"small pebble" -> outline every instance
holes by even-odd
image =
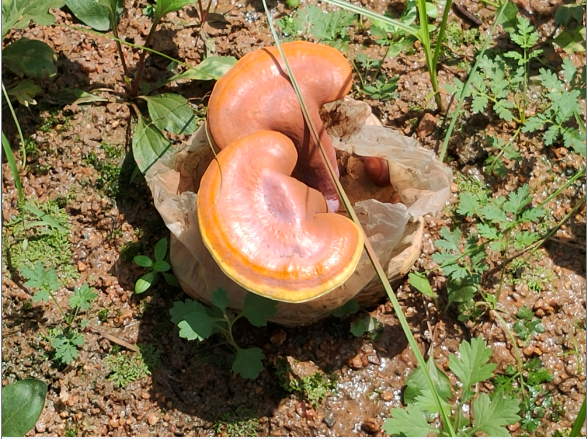
[[[323,418],[323,422],[330,428],[331,428],[335,425],[336,421],[333,414],[331,413],[329,413]]]
[[[148,414],[147,419],[148,424],[152,426],[156,424],[159,420],[159,419],[156,414],[152,412]]]

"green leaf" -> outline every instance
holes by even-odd
[[[191,340],[202,340],[208,338],[212,333],[214,324],[214,320],[208,315],[204,306],[198,302],[188,299],[184,302],[175,302],[170,312],[172,318],[172,322],[176,324],[180,329],[179,336]]]
[[[7,385],[2,389],[2,436],[7,437],[21,437],[26,435],[35,425],[43,410],[48,387],[46,383],[35,379],[26,379]]]
[[[405,404],[407,405],[416,402],[416,398],[424,391],[429,388],[421,366],[418,366],[409,376],[405,383],[406,387],[403,395]],[[430,357],[426,363],[426,365],[438,396],[445,401],[452,396],[450,380],[446,374],[437,366],[432,357]],[[434,410],[428,412],[433,413],[437,412],[437,408],[434,403]]]
[[[435,397],[434,396],[430,389],[425,388],[415,399],[416,406],[425,412],[429,414],[435,414],[439,412]],[[450,413],[452,407],[450,403],[443,399],[440,399],[440,403],[443,407],[446,412]]]
[[[2,144],[3,148],[9,167],[14,179],[14,183],[16,187],[18,195],[19,201],[22,204],[24,201],[24,194],[22,188],[22,183],[20,179],[19,171],[14,155],[9,142],[6,136],[2,130]]]
[[[78,355],[78,350],[77,346],[81,346],[85,341],[82,335],[78,335],[70,340],[63,335],[53,338],[51,341],[51,345],[55,350],[55,355],[56,359],[67,365],[71,364],[75,359]]]
[[[45,43],[39,40],[30,40],[23,37],[18,40],[8,45],[2,52],[2,60],[8,68],[18,76],[25,76],[33,78],[48,78],[56,75],[57,71],[55,64],[56,56],[52,48]]]
[[[66,0],[66,4],[75,16],[87,25],[96,30],[104,32],[109,30],[112,24],[111,20],[115,17],[116,22],[124,10],[124,0]]]
[[[561,47],[567,54],[571,54],[575,52],[585,52],[586,27],[580,27],[572,30],[566,30],[562,32],[553,40],[555,44]]]
[[[36,291],[32,298],[33,302],[44,302],[49,300],[50,298],[50,292],[44,289],[41,289]]]
[[[90,288],[88,284],[83,284],[82,286],[75,289],[73,294],[70,298],[70,304],[71,308],[78,308],[83,311],[88,311],[91,307],[91,303],[97,296],[97,294],[93,288]]]
[[[169,79],[168,82],[183,80],[198,80],[202,81],[213,80],[218,80],[235,65],[237,61],[235,57],[216,56],[209,56],[196,67],[192,67],[184,72]]]
[[[520,418],[517,414],[519,410],[519,403],[511,397],[498,395],[491,401],[488,395],[481,392],[472,404],[473,420],[473,432],[484,431],[488,436],[495,437],[501,437],[510,436],[509,431],[502,426],[509,425],[516,423]]]
[[[157,96],[141,96],[147,103],[150,117],[153,122],[160,130],[165,130],[177,134],[191,134],[198,128],[197,120],[194,113],[190,107],[187,99],[179,95],[171,93],[167,93]]]
[[[351,321],[350,330],[352,334],[356,337],[360,337],[366,333],[374,334],[378,329],[382,328],[382,323],[377,319],[369,315],[366,315],[359,318],[355,318]]]
[[[24,266],[20,268],[21,275],[27,279],[28,279],[24,286],[31,288],[43,288],[46,277],[46,273],[43,266],[41,262],[37,262],[34,269]]]
[[[499,23],[503,28],[507,32],[513,32],[515,29],[517,21],[518,9],[516,5],[512,2],[508,2],[500,18]]]
[[[492,354],[492,349],[487,347],[485,342],[481,337],[473,338],[470,343],[465,340],[461,342],[459,349],[460,358],[454,355],[449,355],[449,367],[461,381],[463,385],[463,402],[468,401],[472,395],[470,388],[474,384],[488,379],[492,377],[496,364],[492,363],[486,364],[489,360]]]
[[[520,213],[522,209],[532,201],[532,197],[530,194],[530,189],[528,184],[525,184],[509,194],[508,200],[502,205],[506,212],[512,213],[516,215]]]
[[[423,294],[430,298],[435,300],[438,296],[432,289],[430,284],[426,276],[422,273],[418,273],[414,272],[409,274],[409,284]]]
[[[459,206],[457,210],[458,213],[465,216],[471,216],[475,215],[480,207],[479,197],[469,192],[464,192],[459,195]]]
[[[14,98],[22,105],[26,107],[30,105],[36,105],[37,103],[34,98],[42,89],[31,80],[27,79],[19,82],[12,87],[6,90],[8,95]]]
[[[40,25],[52,25],[55,21],[55,17],[47,11],[52,8],[59,9],[64,5],[64,0],[2,0],[2,39],[11,28],[24,29],[28,27],[31,20]]]
[[[153,262],[148,256],[142,255],[138,255],[133,258],[134,262],[138,265],[145,268],[150,268],[153,266]]]
[[[414,405],[410,404],[405,409],[399,408],[392,409],[390,412],[391,418],[388,418],[382,426],[386,434],[393,436],[403,435],[409,437],[416,437],[439,436],[440,430],[429,425],[424,412]]]
[[[153,268],[156,272],[165,272],[169,271],[171,267],[169,263],[165,261],[158,261],[154,263]]]
[[[494,223],[501,224],[507,222],[508,218],[506,214],[500,207],[493,205],[487,205],[482,208],[479,213],[481,217],[485,219]]]
[[[49,215],[44,212],[38,208],[27,202],[21,207],[24,209],[35,215],[42,221],[47,225],[63,233],[68,233],[69,231],[58,222]]]
[[[455,229],[452,233],[447,227],[442,227],[440,234],[441,237],[445,239],[441,240],[437,240],[434,242],[435,246],[443,250],[447,251],[451,251],[459,254],[458,246],[461,238],[461,233],[459,229]]]
[[[146,123],[145,119],[139,115],[138,120],[132,140],[133,154],[138,167],[143,174],[164,154],[171,145],[171,143],[157,127],[151,123]]]
[[[494,227],[488,224],[478,224],[477,229],[478,227],[479,235],[482,237],[488,239],[498,239],[499,237],[498,230]]]
[[[223,314],[230,303],[230,299],[228,297],[227,291],[223,288],[217,288],[212,294],[212,304],[221,310]]]
[[[163,238],[159,240],[155,246],[154,254],[155,258],[155,261],[163,261],[167,253],[168,246],[168,242],[167,238]]]
[[[161,273],[163,276],[167,284],[175,287],[180,288],[180,285],[176,277],[171,273]]]
[[[193,2],[193,0],[156,0],[154,19],[156,23],[162,18],[169,13],[177,11],[184,7],[184,6]]]
[[[152,271],[145,274],[138,279],[135,285],[135,293],[140,294],[144,293],[146,290],[156,283],[158,273],[156,271]]]
[[[340,307],[332,311],[332,315],[339,318],[344,316],[346,315],[350,315],[354,314],[359,310],[359,306],[358,302],[354,299],[350,300]]]
[[[277,312],[276,306],[278,302],[250,292],[245,296],[244,303],[244,307],[240,314],[248,319],[250,323],[258,327],[267,325],[267,319],[273,317]]]
[[[246,379],[256,379],[261,371],[263,370],[263,365],[262,361],[265,357],[261,349],[257,347],[247,349],[237,348],[235,359],[232,366],[232,371]]]

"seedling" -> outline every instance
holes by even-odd
[[[223,413],[213,423],[212,429],[219,435],[224,431],[227,437],[257,437],[257,429],[259,422],[257,413],[243,405],[237,407],[234,411]]]
[[[33,302],[43,302],[52,299],[59,310],[63,319],[66,324],[66,328],[51,328],[46,337],[55,351],[54,356],[57,361],[69,365],[77,358],[79,347],[86,343],[84,338],[74,327],[74,323],[82,329],[87,325],[87,321],[83,320],[76,322],[79,312],[87,312],[91,307],[91,303],[97,296],[96,291],[85,284],[75,289],[69,300],[70,310],[66,313],[60,305],[53,293],[60,289],[62,285],[55,269],[45,270],[39,261],[33,269],[25,267],[21,269],[23,276],[28,279],[24,285],[35,290]]]
[[[359,304],[355,299],[351,299],[343,305],[332,312],[332,316],[340,318],[349,315],[353,315],[350,325],[350,332],[356,337],[361,337],[367,332],[372,341],[381,335],[383,327],[382,323],[377,319],[367,314],[360,317],[354,315],[359,311]]]
[[[286,358],[280,358],[276,364],[276,374],[278,378],[280,386],[286,391],[290,393],[297,393],[307,402],[315,408],[323,401],[326,396],[336,391],[336,375],[326,376],[318,371],[312,375],[296,378],[293,374],[291,366]]]
[[[180,328],[179,336],[188,340],[195,340],[202,341],[219,332],[225,337],[225,341],[236,354],[232,367],[234,373],[248,379],[255,379],[263,369],[262,361],[265,357],[261,349],[256,347],[245,349],[241,348],[235,341],[232,330],[235,322],[244,317],[253,325],[258,327],[267,325],[267,320],[276,314],[277,302],[249,292],[245,297],[243,309],[236,315],[227,308],[230,303],[226,290],[220,288],[212,293],[212,307],[207,307],[194,300],[188,299],[183,302],[175,302],[170,311],[172,317],[171,321]]]
[[[139,278],[135,285],[135,293],[140,294],[144,292],[159,281],[161,275],[169,285],[179,287],[177,280],[173,274],[167,272],[172,268],[166,259],[168,243],[167,238],[162,238],[157,243],[155,247],[155,261],[151,260],[148,256],[142,255],[135,256],[133,260],[138,265],[142,267],[152,269],[150,271]]]
[[[423,377],[423,372],[420,367],[413,372],[407,380],[404,395],[406,409],[398,408],[391,410],[391,418],[387,419],[383,427],[386,433],[392,435],[419,436],[442,436],[447,434],[447,428],[438,417],[436,405],[431,392],[436,391],[447,409],[451,409],[450,421],[458,435],[474,436],[482,432],[490,436],[510,436],[505,426],[516,423],[520,418],[517,414],[519,410],[518,402],[513,398],[500,392],[493,392],[491,396],[473,390],[480,383],[491,378],[496,365],[488,362],[493,352],[481,338],[474,338],[471,342],[463,341],[459,348],[459,356],[449,355],[449,368],[463,384],[459,403],[450,403],[453,396],[449,378],[434,363],[431,357],[425,366],[434,379],[435,389],[429,389]]]
[[[136,353],[113,354],[108,356],[105,361],[107,366],[110,370],[108,377],[117,387],[124,388],[133,382],[141,378],[151,375],[151,371],[160,363],[160,350],[148,348],[147,359],[144,358],[143,350],[145,350],[144,346],[140,353]]]
[[[515,333],[524,343],[528,343],[535,335],[542,333],[545,331],[544,327],[540,319],[535,319],[532,311],[524,305],[518,310],[517,317],[518,318],[513,327]]]

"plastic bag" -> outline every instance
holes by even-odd
[[[326,107],[325,117],[327,129],[340,153],[341,182],[354,207],[367,236],[387,272],[390,281],[398,280],[406,274],[419,255],[423,229],[422,214],[440,211],[448,198],[453,177],[450,170],[435,159],[431,152],[421,147],[414,140],[398,134],[392,130],[374,124],[379,122],[370,115],[370,108],[364,103],[346,99]],[[216,288],[225,288],[231,301],[229,306],[236,310],[242,309],[246,290],[226,276],[216,263],[202,242],[197,219],[197,193],[201,177],[214,156],[208,143],[204,127],[201,127],[183,149],[170,152],[157,161],[147,172],[146,179],[152,191],[155,205],[171,233],[170,258],[173,271],[184,291],[193,298],[209,303]],[[378,288],[374,269],[364,250],[355,272],[345,283],[329,293],[311,301],[297,304],[280,302],[277,306],[277,315],[270,320],[286,326],[308,325],[326,317],[335,309],[354,298],[362,305],[373,303],[381,298],[383,288]],[[360,159],[350,153],[362,156],[378,156],[388,159],[393,188],[380,188],[371,183],[363,173]],[[401,203],[390,203],[399,196]]]

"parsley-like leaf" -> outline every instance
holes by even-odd
[[[382,426],[387,435],[404,435],[410,437],[416,437],[439,436],[440,430],[429,425],[424,412],[413,404],[409,404],[406,409],[396,408],[390,411],[391,418],[388,418]]]
[[[509,436],[509,431],[502,426],[516,423],[521,418],[516,414],[519,410],[519,403],[511,397],[501,397],[497,395],[492,402],[486,393],[480,393],[476,399],[472,402],[472,411],[474,416],[473,425],[473,432],[484,431],[488,436],[499,437]]]
[[[75,289],[74,293],[69,300],[71,308],[78,308],[83,311],[88,311],[91,307],[91,302],[98,296],[93,288],[90,288],[88,284],[83,284],[82,286]]]
[[[492,349],[487,347],[485,342],[482,338],[478,337],[471,340],[471,342],[463,341],[460,345],[459,350],[460,358],[451,354],[449,357],[449,367],[461,381],[463,385],[463,402],[467,401],[471,398],[472,394],[470,387],[476,383],[486,380],[492,377],[496,364],[492,363],[487,364],[492,354]]]

